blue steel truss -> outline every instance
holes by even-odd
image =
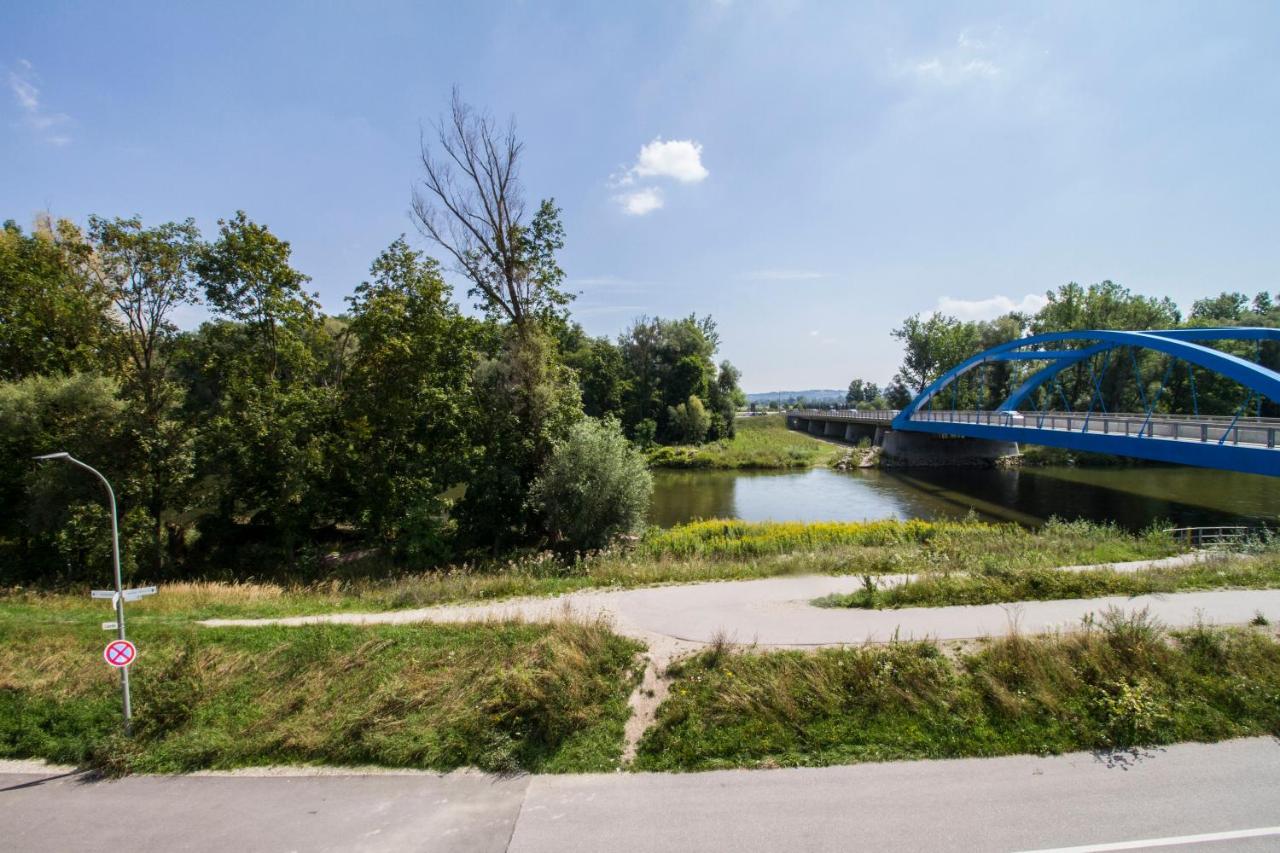
[[[1062,395],[1057,376],[1065,369],[1102,353],[1109,360],[1119,346],[1157,351],[1234,380],[1246,388],[1251,397],[1280,401],[1280,373],[1248,360],[1206,346],[1200,342],[1229,340],[1280,341],[1280,329],[1245,327],[1139,331],[1090,330],[1049,333],[1000,344],[958,364],[924,389],[893,420],[893,429],[1043,445],[1221,469],[1280,476],[1280,450],[1274,447],[1274,436],[1265,443],[1241,444],[1239,431],[1229,443],[1230,431],[1249,404],[1242,405],[1227,430],[1215,424],[1214,440],[1177,440],[1140,428],[1132,434],[1104,434],[1089,430],[1089,417],[1098,417],[1091,402],[1089,413],[1073,413],[1084,417],[1082,429],[1041,428],[1044,419],[999,417],[1000,412],[1015,412],[1038,387]],[[947,401],[942,392],[963,376],[993,362],[1042,362],[1046,363],[1014,389],[985,422],[961,422],[935,419],[924,411],[933,400]],[[1141,390],[1149,423],[1157,400],[1148,400]],[[1053,348],[1064,343],[1078,343],[1078,348]],[[1090,372],[1095,389],[1100,389],[1099,378]],[[1198,424],[1193,417],[1185,423]]]

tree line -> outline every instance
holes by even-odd
[[[86,228],[45,216],[28,232],[9,220],[0,234],[0,581],[78,580],[107,566],[107,523],[96,484],[66,466],[33,464],[37,454],[63,449],[101,469],[117,487],[127,572],[146,578],[330,571],[335,553],[375,553],[418,567],[539,547],[571,552],[601,547],[642,523],[651,485],[639,447],[654,442],[702,442],[731,436],[741,395],[736,368],[713,360],[720,342],[711,318],[639,319],[616,340],[589,337],[570,316],[571,298],[556,258],[565,238],[558,207],[548,198],[526,215],[519,180],[520,144],[513,130],[466,106],[458,97],[422,149],[423,176],[412,206],[422,232],[465,279],[480,316],[471,316],[457,304],[440,263],[399,237],[377,256],[339,315],[325,315],[285,241],[241,211],[220,222],[207,240],[191,220],[147,226],[138,218],[90,217]],[[196,329],[183,332],[178,322],[198,304],[211,316]]]

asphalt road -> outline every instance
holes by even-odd
[[[1207,745],[1188,744],[1136,753],[892,763],[829,768],[675,774],[630,774],[496,778],[474,773],[228,777],[224,776],[140,777],[108,782],[0,770],[0,848],[9,851],[371,851],[665,851],[999,851],[1081,849],[1273,850],[1280,849],[1280,743],[1269,737]]]

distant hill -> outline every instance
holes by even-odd
[[[846,390],[826,389],[812,389],[797,391],[777,391],[747,394],[748,403],[764,404],[775,403],[783,404],[795,402],[801,398],[807,401],[816,403],[843,402],[846,396]]]

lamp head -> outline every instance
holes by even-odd
[[[66,452],[58,452],[54,453],[42,455],[34,457],[35,460],[52,460],[69,458],[70,454]]]

